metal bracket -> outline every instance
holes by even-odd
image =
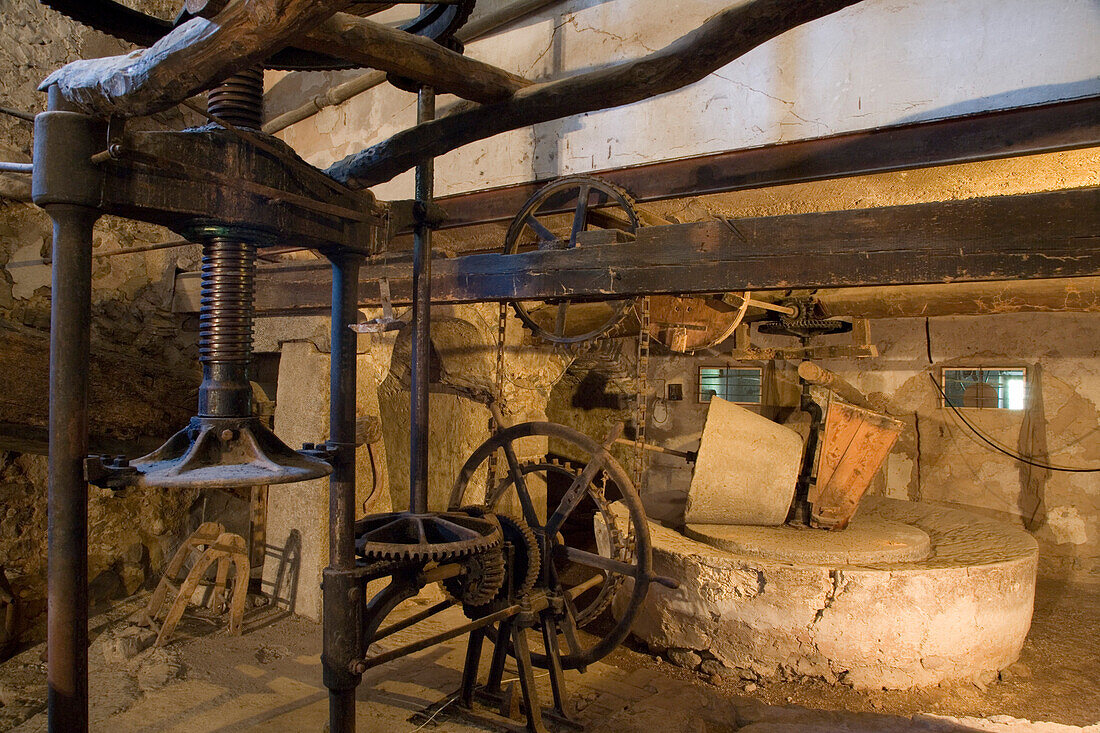
[[[115,491],[122,491],[132,486],[137,475],[137,469],[131,466],[125,456],[119,455],[113,457],[106,455],[90,455],[84,459],[84,478],[90,484]]]
[[[388,278],[382,277],[379,283],[381,303],[383,312],[382,317],[348,325],[352,330],[358,333],[381,333],[400,330],[406,328],[409,324],[394,317],[389,282]]]
[[[340,449],[343,445],[330,441],[318,443],[303,443],[302,448],[299,452],[304,455],[324,461],[331,464]]]

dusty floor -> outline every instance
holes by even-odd
[[[1035,621],[1019,666],[984,690],[972,684],[912,692],[862,692],[815,682],[760,684],[707,679],[631,649],[621,649],[583,674],[567,673],[577,717],[590,733],[683,732],[807,733],[811,731],[1026,731],[1030,733],[1081,730],[1100,733],[1100,690],[1100,593],[1042,582],[1037,600]],[[162,650],[148,649],[128,659],[122,650],[128,637],[126,616],[140,605],[136,599],[95,618],[91,679],[93,731],[177,731],[195,733],[222,731],[322,731],[327,720],[327,697],[320,680],[320,628],[311,622],[261,611],[252,616],[253,630],[241,637],[226,636],[211,620],[193,616],[181,624],[182,640]],[[482,731],[491,728],[442,715],[427,723],[417,713],[449,696],[457,686],[465,646],[461,638],[371,671],[358,691],[359,731],[409,733],[419,730]],[[41,731],[46,730],[44,666],[38,646],[0,666],[0,730]],[[460,620],[455,611],[427,623],[437,630]],[[417,637],[415,630],[392,637],[394,645]],[[1051,722],[1026,726],[1021,719]]]

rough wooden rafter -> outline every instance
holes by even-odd
[[[65,99],[90,114],[127,117],[147,115],[166,109],[212,86],[229,75],[258,63],[350,3],[328,0],[242,0],[229,5],[212,19],[194,18],[180,25],[149,48],[121,56],[76,61],[54,72],[41,85],[42,90],[56,83]]]
[[[338,13],[296,42],[297,46],[432,85],[438,92],[451,93],[476,102],[494,102],[510,98],[516,91],[532,84],[528,80],[492,65],[456,53],[428,39],[400,31],[369,20],[345,13]]]
[[[405,130],[378,144],[335,163],[326,172],[354,188],[365,188],[391,179],[426,158],[438,156],[469,143],[511,130],[568,116],[625,105],[680,88],[697,81],[767,41],[795,27],[853,5],[861,0],[750,0],[717,13],[697,29],[654,53],[555,81],[527,86],[505,101],[457,110],[454,114]]]

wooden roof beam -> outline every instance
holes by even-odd
[[[442,304],[511,300],[610,299],[647,294],[711,293],[750,290],[805,289],[983,281],[1094,277],[1100,275],[1100,186],[1037,193],[852,210],[737,219],[640,228],[635,242],[528,251],[518,254],[474,254],[432,261],[432,302]],[[331,274],[325,262],[313,262],[258,268],[256,308],[259,313],[320,312],[330,307]],[[390,261],[368,261],[361,270],[360,304],[377,304],[380,280],[386,277],[394,304],[410,303],[412,265],[389,254]],[[182,313],[199,310],[201,272],[178,274],[174,309]]]
[[[341,58],[363,66],[380,70],[432,86],[437,92],[454,94],[465,99],[483,103],[496,102],[508,99],[518,90],[531,85],[530,81],[502,69],[452,51],[429,39],[401,31],[364,18],[345,13],[338,13],[295,42],[300,47]]]
[[[44,90],[55,83],[66,100],[89,114],[126,117],[144,116],[169,108],[211,87],[232,74],[259,63],[349,4],[349,0],[241,0],[227,6],[212,19],[194,18],[180,25],[148,48],[120,56],[75,61],[52,73],[39,87]]]

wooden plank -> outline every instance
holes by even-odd
[[[691,293],[1076,277],[1100,275],[1100,186],[1032,194],[844,211],[693,223],[640,229],[636,242],[593,246],[564,251],[533,251],[512,255],[484,254],[437,260],[433,264],[433,303],[452,303],[520,299],[582,298],[605,299],[650,293]],[[326,264],[260,268],[256,306],[261,313],[328,309],[329,275]],[[379,278],[388,278],[395,303],[407,303],[411,297],[411,264],[403,263],[364,266],[361,303],[377,304]],[[176,310],[197,311],[198,273],[178,276]]]
[[[349,3],[318,0],[242,0],[228,5],[212,19],[191,18],[145,49],[119,56],[75,61],[52,73],[42,84],[41,89],[56,84],[65,98],[83,111],[93,115],[130,117],[147,115],[169,108],[194,95],[208,89],[227,76],[257,64],[284,47],[295,37],[309,30]]]

